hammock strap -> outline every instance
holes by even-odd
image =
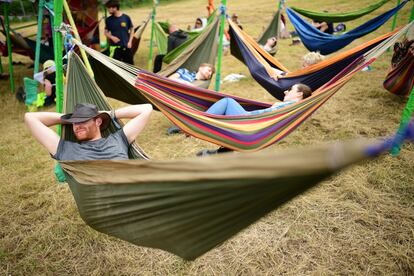
[[[393,148],[398,147],[399,148],[404,142],[406,140],[413,142],[414,142],[414,120],[413,120],[400,130],[397,131],[395,135],[387,139],[381,143],[367,147],[366,152],[367,155],[371,157],[377,156],[383,152]]]

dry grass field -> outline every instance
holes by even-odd
[[[23,119],[26,107],[17,101],[10,91],[8,81],[0,80],[0,275],[237,275],[336,275],[359,274],[366,275],[414,275],[414,145],[406,145],[397,158],[387,154],[373,161],[354,166],[325,181],[315,188],[281,207],[221,245],[191,263],[161,250],[139,247],[94,231],[81,220],[68,185],[57,183],[53,173],[54,162],[40,145],[36,143],[24,126]],[[272,146],[269,150],[319,144],[327,141],[391,135],[398,127],[400,116],[406,101],[387,92],[381,85],[390,65],[391,51],[378,58],[370,72],[360,72],[332,98],[286,139]],[[154,112],[149,125],[137,141],[153,159],[176,159],[194,155],[199,149],[217,147],[184,135],[166,136],[166,128],[171,125],[162,114]],[[277,6],[277,1],[263,0],[227,1],[229,14],[237,12],[246,32],[256,37],[270,19]],[[223,84],[221,90],[235,95],[272,102],[272,97],[253,80],[245,66],[230,55],[224,55],[222,77],[232,73],[242,73],[248,77],[240,82]],[[206,14],[206,1],[183,0],[160,5],[157,11],[157,18],[176,23],[183,28],[193,23],[196,17]],[[368,5],[372,0],[318,0],[308,1],[290,0],[287,4],[315,10],[351,11]],[[281,40],[277,56],[291,71],[301,66],[300,57],[308,51],[302,45],[290,46],[291,40]],[[15,54],[14,59],[26,64],[15,66],[16,86],[22,86],[22,77],[32,75],[32,69],[26,68],[31,61]],[[147,30],[135,59],[137,65],[146,67],[149,48],[149,30]],[[397,1],[391,1],[371,14],[347,24],[350,29],[391,8]],[[149,13],[149,7],[126,10],[136,25]],[[375,32],[353,42],[348,49],[390,30],[391,20]],[[398,16],[398,26],[406,24],[413,4],[411,1]],[[124,105],[118,101],[110,100],[115,107]],[[3,66],[7,69],[7,60],[2,58]]]

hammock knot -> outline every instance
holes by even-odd
[[[71,35],[73,34],[67,33],[65,35],[64,41],[64,45],[66,53],[67,53],[73,49],[72,40],[73,36]]]
[[[226,6],[222,4],[220,4],[219,8],[221,16],[222,15],[226,15]]]

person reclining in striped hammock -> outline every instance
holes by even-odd
[[[272,106],[268,108],[251,111],[246,111],[237,101],[232,98],[227,97],[221,99],[208,108],[207,113],[217,115],[226,115],[230,116],[245,115],[255,115],[264,113],[279,109],[285,107],[301,100],[307,98],[312,95],[312,91],[310,87],[306,85],[300,83],[294,85],[288,90],[284,92],[285,94],[283,102],[275,102]]]
[[[190,85],[196,85],[193,83],[197,80],[205,81],[206,80],[210,80],[215,72],[215,70],[214,66],[208,63],[202,63],[199,67],[198,71],[197,72],[193,71],[189,71],[189,70],[185,68],[181,68],[177,70],[174,74],[170,75],[168,78],[172,79],[178,82]]]
[[[307,98],[311,96],[313,92],[309,86],[300,83],[294,85],[288,90],[284,92],[285,94],[283,102],[277,102],[268,108],[250,111],[246,111],[237,101],[232,98],[227,97],[221,99],[208,108],[207,113],[217,115],[235,116],[242,115],[256,115],[280,109]],[[224,147],[219,147],[218,149],[210,150],[206,149],[201,151],[197,153],[197,156],[204,156],[226,152],[233,151],[229,149]]]

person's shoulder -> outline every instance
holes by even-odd
[[[123,13],[122,16],[124,19],[131,21],[131,17],[125,13]]]
[[[129,145],[127,136],[126,135],[122,127],[121,129],[119,129],[115,132],[109,135],[108,138],[111,138],[115,140],[123,143]]]
[[[180,68],[175,72],[181,75],[182,74],[187,72],[189,71],[185,68]]]

